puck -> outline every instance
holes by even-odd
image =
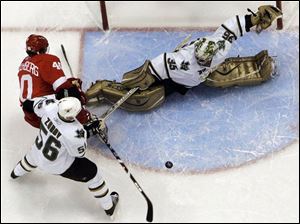
[[[165,164],[166,168],[170,169],[171,168],[173,167],[173,163],[171,161],[167,161]]]

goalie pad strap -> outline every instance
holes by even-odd
[[[123,77],[122,82],[121,82],[123,86],[129,89],[136,88],[134,87],[139,87],[140,90],[145,90],[155,82],[155,79],[150,69],[150,61],[148,60],[146,60],[144,64],[141,66],[135,69],[124,74]]]

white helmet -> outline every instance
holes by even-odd
[[[59,100],[58,105],[58,113],[60,117],[61,118],[66,121],[73,121],[77,115],[78,115],[82,108],[81,105],[80,101],[77,98],[73,97],[66,97]]]

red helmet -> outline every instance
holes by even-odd
[[[48,40],[44,37],[40,35],[31,34],[27,39],[26,42],[26,51],[34,52],[35,53],[39,53],[41,50],[44,54],[45,53],[47,48],[49,44],[48,45]]]

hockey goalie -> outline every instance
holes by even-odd
[[[220,87],[222,88],[234,86],[255,85],[259,84],[270,79],[274,73],[275,69],[275,64],[273,59],[268,55],[268,51],[264,50],[258,53],[254,56],[226,58],[227,55],[234,41],[250,32],[250,28],[255,26],[257,34],[268,28],[276,18],[282,16],[282,12],[277,8],[271,5],[265,5],[259,7],[257,12],[245,15],[232,17],[226,21],[210,36],[201,37],[196,40],[189,43],[181,43],[172,53],[164,53],[151,60],[146,60],[143,65],[135,69],[124,74],[120,83],[114,81],[104,80],[98,80],[87,89],[86,94],[89,103],[105,100],[110,103],[115,103],[131,89],[136,87],[140,88],[126,101],[121,106],[121,108],[130,111],[146,111],[157,107],[163,103],[166,97],[175,92],[178,92],[183,95],[191,88],[197,86],[201,83],[211,87]]]

